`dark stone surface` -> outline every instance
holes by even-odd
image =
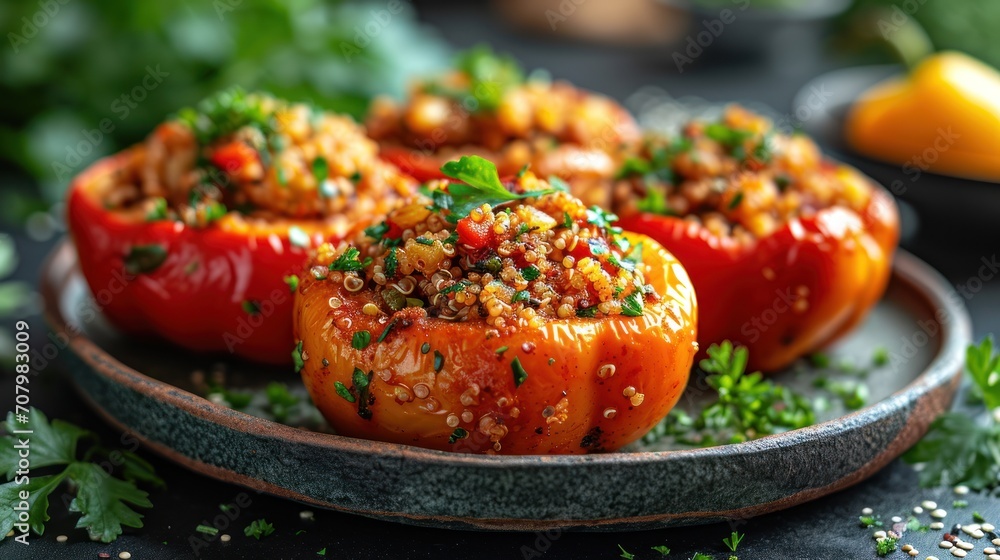
[[[215,541],[197,549],[198,557],[224,560],[318,558],[316,551],[326,548],[326,558],[377,559],[467,558],[488,559],[543,558],[610,559],[619,557],[618,543],[641,560],[661,557],[649,547],[664,544],[673,550],[668,558],[687,559],[697,550],[725,560],[728,556],[721,540],[734,528],[748,535],[740,548],[740,560],[875,558],[873,542],[855,521],[862,507],[873,507],[885,520],[894,515],[904,516],[923,499],[933,499],[950,511],[946,524],[971,522],[971,511],[979,511],[997,525],[1000,520],[1000,499],[972,494],[967,510],[950,507],[955,498],[949,489],[920,490],[915,471],[898,460],[869,480],[841,493],[778,513],[734,523],[634,533],[604,534],[558,533],[549,534],[456,532],[405,526],[316,509],[314,522],[301,521],[298,512],[309,508],[199,476],[145,452],[168,484],[168,490],[151,494],[155,507],[145,513],[143,530],[130,530],[111,546],[87,542],[82,531],[73,529],[75,521],[58,502],[50,509],[53,516],[44,537],[33,537],[28,548],[7,540],[0,544],[0,559],[96,559],[99,552],[131,552],[132,558],[153,560],[197,557],[189,540],[201,538],[194,526],[220,515],[219,504],[251,501],[226,531],[234,537],[228,545]],[[548,66],[558,75],[623,99],[642,85],[656,84],[676,95],[695,94],[710,100],[740,99],[764,102],[786,111],[795,92],[809,78],[836,64],[827,58],[806,67],[777,67],[759,62],[739,67],[706,59],[679,76],[669,59],[669,51],[656,52],[582,46],[577,48],[513,34],[467,3],[423,7],[423,18],[443,28],[443,34],[460,47],[487,40],[520,57],[528,67]],[[952,283],[964,285],[978,274],[981,258],[993,256],[997,249],[995,233],[978,244],[965,240],[955,244],[953,233],[969,226],[955,221],[923,230],[918,240],[903,245],[941,271]],[[66,385],[63,368],[54,364],[32,384],[32,403],[47,413],[98,431],[106,442],[118,442],[120,434],[107,428]],[[965,298],[973,316],[976,337],[1000,330],[1000,282],[986,281],[981,289]],[[23,262],[16,277],[34,281],[42,258],[53,245],[17,237]],[[276,526],[275,534],[258,542],[242,536],[242,528],[252,520],[265,517]],[[940,532],[905,537],[925,556],[951,557],[937,548]],[[0,381],[0,402],[12,403],[11,376],[5,374]],[[29,318],[37,333],[43,329],[40,317]],[[55,535],[69,535],[68,544],[56,544]],[[982,557],[982,542],[969,558]],[[904,558],[898,551],[889,557]],[[727,492],[724,484],[715,491]]]

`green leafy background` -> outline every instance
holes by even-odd
[[[404,2],[400,13],[389,14],[390,0],[367,2],[304,0],[104,0],[96,2],[49,0],[50,9],[59,11],[48,17],[36,0],[0,3],[0,29],[5,33],[0,55],[0,162],[5,186],[0,191],[0,219],[13,224],[61,199],[68,178],[57,179],[51,163],[66,161],[67,149],[84,139],[82,130],[96,128],[102,119],[110,118],[116,127],[72,171],[77,172],[89,162],[142,139],[163,117],[216,91],[236,84],[248,89],[265,89],[294,100],[307,100],[319,106],[361,116],[372,96],[379,93],[401,94],[411,77],[440,69],[450,62],[450,50],[434,31],[416,22],[413,9]],[[149,66],[170,74],[124,118],[111,108],[115,100],[141,84]],[[47,22],[33,34],[22,18]]]

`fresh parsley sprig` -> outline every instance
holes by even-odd
[[[979,418],[965,413],[951,412],[938,417],[932,424],[926,436],[903,456],[907,462],[925,464],[920,473],[920,484],[925,487],[938,486],[965,485],[976,490],[1000,488],[1000,423],[997,418],[997,412],[1000,408],[1000,356],[995,348],[992,336],[988,336],[981,343],[969,345],[966,354],[966,368],[973,383],[973,391],[977,392],[991,414]]]
[[[519,194],[511,192],[501,183],[496,166],[490,161],[478,156],[464,156],[456,161],[450,161],[441,166],[441,171],[447,176],[460,182],[453,182],[448,185],[448,200],[435,200],[436,204],[448,210],[453,217],[460,218],[467,216],[472,210],[484,204],[495,206],[522,199],[542,196],[556,192],[553,188]]]
[[[68,505],[68,511],[81,514],[76,527],[86,529],[91,539],[107,543],[115,540],[123,532],[123,526],[142,528],[142,516],[132,508],[152,508],[146,491],[139,489],[138,482],[161,488],[165,484],[154,472],[151,465],[130,451],[120,450],[113,452],[101,446],[96,435],[74,425],[58,420],[49,421],[41,411],[30,408],[27,423],[17,422],[13,412],[9,413],[3,428],[9,435],[0,437],[0,468],[7,483],[0,485],[0,503],[13,504],[21,501],[20,492],[28,491],[28,524],[32,532],[42,536],[49,517],[49,500],[53,493],[68,482],[68,491],[76,496]],[[18,512],[9,507],[0,509],[0,540],[4,539],[18,521]],[[30,477],[20,470],[18,451],[19,439],[28,439],[31,463]],[[25,436],[12,434],[13,429],[31,430],[32,434]],[[107,465],[114,465],[112,473],[105,470]],[[89,446],[80,449],[81,442],[89,442]]]

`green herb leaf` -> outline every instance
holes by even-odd
[[[735,553],[740,543],[746,535],[744,534],[742,535],[737,532],[733,531],[729,538],[724,538],[723,541],[726,546],[731,552]]]
[[[643,295],[639,292],[633,292],[633,293],[625,297],[621,306],[622,315],[629,317],[635,317],[643,315],[644,304]]]
[[[294,274],[283,277],[284,281],[288,286],[291,293],[295,293],[297,291],[300,280],[298,276]]]
[[[386,277],[391,279],[395,276],[398,266],[397,248],[391,247],[385,258],[385,268],[384,273]]]
[[[260,313],[260,306],[258,302],[250,300],[244,300],[241,304],[242,310],[246,313],[250,315],[256,315]]]
[[[392,319],[386,326],[378,338],[376,343],[382,343],[386,339],[390,332],[395,326],[397,321],[396,319]]]
[[[666,556],[670,554],[670,550],[671,549],[666,546],[662,545],[657,545],[659,546],[654,546],[650,549],[660,553],[662,557],[663,556]]]
[[[343,398],[351,403],[357,402],[355,398],[351,393],[347,386],[340,381],[335,381],[334,386],[336,393]]]
[[[293,350],[291,355],[293,360],[294,369],[296,373],[300,372],[304,366],[304,360],[302,356],[303,346],[303,341],[298,341],[296,346]]]
[[[634,554],[632,554],[627,551],[619,544],[618,547],[620,549],[621,553],[619,557],[624,559],[627,560],[634,560]]]
[[[456,428],[450,436],[448,442],[450,444],[455,444],[458,440],[466,438],[469,434],[467,430],[460,428]]]
[[[368,347],[371,341],[372,336],[370,332],[366,330],[360,330],[362,331],[355,332],[352,338],[352,347],[358,350],[362,350]]]
[[[318,156],[312,163],[312,172],[318,185],[322,185],[327,179],[329,175],[329,165],[326,159],[322,156]]]
[[[474,209],[484,204],[489,204],[494,207],[507,202],[550,194],[556,190],[550,189],[516,194],[507,190],[501,182],[495,164],[479,156],[463,156],[457,161],[448,161],[440,169],[447,176],[460,182],[453,182],[448,185],[448,193],[451,198],[450,212],[460,218],[466,216]]]
[[[590,307],[580,308],[576,310],[576,316],[583,318],[595,318],[599,308],[595,305]]]
[[[524,82],[523,73],[520,67],[512,57],[493,54],[489,46],[481,45],[468,50],[457,59],[456,68],[467,75],[470,81],[468,91],[478,102],[480,111],[495,111],[500,105],[504,93],[510,88]]]
[[[348,248],[329,265],[329,270],[334,271],[359,271],[363,270],[372,263],[373,258],[367,257],[363,262],[358,259],[360,252],[357,248],[352,246]]]
[[[151,273],[160,267],[164,262],[168,255],[166,248],[158,244],[148,244],[146,245],[138,245],[132,246],[124,259],[124,265],[126,273],[134,275]]]
[[[249,537],[253,537],[257,539],[271,535],[274,531],[274,526],[266,521],[267,520],[263,518],[254,521],[244,529],[244,534]]]
[[[377,243],[381,242],[384,237],[390,230],[390,226],[386,220],[380,223],[366,228],[364,230],[365,235],[373,239]]]
[[[146,221],[151,222],[165,220],[168,216],[168,207],[166,199],[162,197],[157,197],[153,199],[153,206],[146,215]]]
[[[535,280],[539,278],[541,274],[539,269],[533,265],[530,265],[520,270],[521,275],[526,281],[530,282]]]
[[[99,464],[78,462],[71,465],[66,472],[77,488],[77,497],[69,504],[69,511],[82,513],[82,517],[77,521],[77,527],[85,527],[91,539],[107,543],[116,539],[122,532],[122,526],[137,528],[142,527],[142,516],[129,507],[129,504],[145,508],[153,507],[146,492],[139,489],[133,484],[108,475]]]
[[[214,527],[202,524],[199,524],[195,529],[195,531],[202,534],[206,534],[212,536],[217,536],[220,530]]]
[[[512,360],[511,365],[515,387],[518,388],[528,379],[528,374],[520,362],[518,357],[516,357]]]

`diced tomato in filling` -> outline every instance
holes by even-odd
[[[258,158],[258,154],[256,150],[243,142],[236,141],[221,146],[215,149],[210,158],[213,164],[220,169],[228,173],[232,174],[243,168],[254,161]]]
[[[485,220],[477,222],[469,217],[467,217],[458,221],[456,228],[459,243],[467,245],[474,249],[480,249],[488,247],[492,245],[494,241],[494,234],[492,221]]]

